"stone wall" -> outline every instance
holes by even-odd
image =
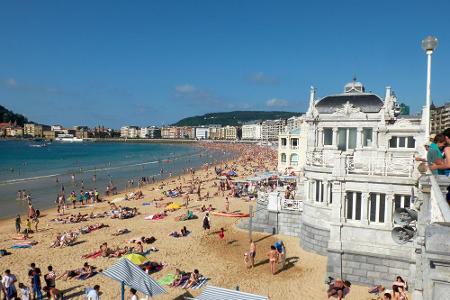
[[[372,286],[380,284],[390,288],[396,276],[400,276],[407,281],[410,287],[414,287],[415,262],[410,260],[399,257],[376,255],[369,253],[359,253],[346,251],[342,255],[342,275],[340,270],[341,262],[341,256],[340,252],[328,250],[327,271],[328,277],[343,278],[353,283]]]
[[[316,227],[306,223],[302,222],[301,226],[300,235],[300,245],[304,250],[316,253],[322,255],[327,255],[328,242],[330,238],[330,231],[326,229]]]
[[[257,203],[252,225],[253,231],[270,233],[271,234],[280,234],[299,237],[300,233],[300,228],[301,212],[295,211],[284,211],[276,212],[268,211],[265,204]],[[248,220],[242,220],[237,226],[243,229],[248,229]]]

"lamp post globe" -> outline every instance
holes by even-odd
[[[438,43],[438,39],[436,37],[429,35],[431,36],[428,36],[424,39],[423,39],[421,43],[423,51],[432,51],[437,47]]]

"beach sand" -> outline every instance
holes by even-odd
[[[144,249],[155,246],[160,251],[151,253],[146,257],[153,262],[163,262],[167,264],[162,270],[151,275],[154,279],[158,279],[169,273],[174,274],[176,268],[189,272],[199,268],[200,273],[209,278],[208,284],[232,289],[239,285],[241,291],[270,296],[270,299],[326,299],[326,287],[324,283],[326,270],[326,257],[303,251],[299,245],[299,238],[259,233],[252,233],[257,246],[256,267],[248,270],[244,264],[244,254],[249,248],[248,232],[239,229],[235,226],[239,219],[215,216],[211,216],[211,234],[204,232],[202,228],[203,213],[194,210],[210,203],[219,210],[224,210],[224,198],[221,194],[212,198],[208,201],[196,201],[197,196],[192,194],[189,208],[200,218],[181,222],[174,221],[176,217],[186,212],[184,208],[171,213],[162,220],[144,220],[144,216],[164,210],[153,206],[142,206],[142,203],[151,201],[162,196],[161,190],[151,190],[158,187],[160,182],[142,187],[145,199],[119,202],[118,205],[137,207],[141,214],[133,218],[124,220],[102,218],[76,224],[56,224],[48,221],[57,216],[54,209],[43,212],[44,217],[40,219],[40,230],[31,237],[40,242],[31,249],[10,250],[15,234],[14,219],[0,221],[0,249],[8,249],[13,254],[0,258],[1,273],[8,268],[17,276],[19,282],[23,282],[29,286],[27,274],[30,262],[35,262],[45,275],[48,264],[52,266],[58,275],[66,270],[80,268],[85,261],[103,270],[115,263],[117,258],[82,259],[81,255],[96,251],[102,242],[108,242],[108,246],[126,246],[125,240],[147,236],[153,236],[157,239],[152,245],[144,245]],[[57,288],[64,291],[65,299],[83,299],[84,288],[100,284],[103,299],[120,299],[120,284],[100,274],[83,281],[75,279],[65,281],[57,280]],[[78,237],[76,245],[60,249],[48,248],[57,233],[101,222],[110,226]],[[283,240],[288,251],[286,267],[273,276],[270,272],[267,255],[270,246],[278,239]],[[216,177],[213,169],[196,171],[195,176],[203,180],[202,195],[209,191],[211,197],[218,190],[212,185]],[[182,295],[198,295],[202,290],[196,290],[166,287],[168,294],[156,297],[159,299],[182,299]],[[96,213],[106,211],[110,206],[106,203],[99,203],[92,207],[69,209],[65,213]],[[345,299],[372,299],[367,292],[367,287],[352,285],[351,292]],[[247,212],[250,202],[230,197],[230,211]],[[252,174],[251,161],[241,156],[237,173],[242,177]],[[185,225],[192,233],[186,237],[174,238],[167,236],[171,231],[179,230]],[[179,177],[163,181],[167,184],[163,190],[180,185]],[[130,233],[117,237],[111,235],[120,228],[128,228]],[[174,202],[183,203],[183,197],[173,198],[165,198],[160,203]],[[266,168],[273,169],[276,161],[268,159],[264,163]],[[222,226],[225,230],[225,239],[221,240],[216,233]],[[182,175],[187,182],[193,175]],[[262,164],[253,163],[253,167],[262,168]],[[26,219],[22,215],[22,228]],[[121,195],[111,197],[115,199]]]

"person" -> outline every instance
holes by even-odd
[[[392,298],[392,297],[390,293],[384,293],[383,298],[383,300],[391,300]]]
[[[18,287],[19,287],[20,292],[21,296],[21,300],[30,300],[30,292],[29,288],[22,283],[19,283]]]
[[[225,208],[226,212],[229,212],[229,210],[230,206],[229,208],[230,203],[228,197],[226,197],[225,200]]]
[[[59,290],[54,287],[49,287],[47,286],[42,289],[48,294],[48,299],[51,300],[61,300],[63,299],[63,295],[62,291]]]
[[[95,285],[87,294],[87,300],[100,300],[99,291],[100,291],[100,287],[99,285]]]
[[[2,280],[2,276],[0,276],[0,295],[1,299],[5,299],[6,297],[6,291],[3,285]]]
[[[144,251],[143,246],[141,241],[140,241],[138,242],[137,243],[137,247],[136,252],[139,253],[144,253]]]
[[[16,232],[18,235],[21,231],[21,219],[19,214],[18,214],[15,220],[15,226]]]
[[[35,266],[35,263],[31,263],[30,266],[31,268],[28,273],[29,278],[30,278],[32,290],[32,299],[39,299],[39,300],[43,298],[41,290],[41,283],[40,278],[41,274],[41,270]]]
[[[254,267],[256,252],[256,246],[253,240],[250,240],[250,246],[249,253],[248,253],[251,266],[251,268],[255,268]]]
[[[429,148],[427,152],[427,161],[430,166],[434,164],[441,164],[444,162],[444,158],[442,154],[441,150],[446,144],[446,140],[445,135],[441,133],[442,134],[437,134],[434,138],[433,142],[429,145]],[[435,169],[431,172],[436,175],[444,175],[444,170],[436,169]]]
[[[408,298],[406,294],[403,286],[398,285],[394,284],[392,287],[393,293],[393,300],[408,300]]]
[[[274,245],[271,245],[271,249],[268,253],[270,268],[272,274],[275,275],[276,269],[276,264],[278,263],[279,257],[279,253]]]
[[[12,274],[10,270],[8,269],[4,271],[4,275],[1,281],[3,286],[6,297],[7,300],[14,299],[17,297],[17,291],[15,286],[15,282],[17,282],[16,276]]]
[[[280,240],[278,240],[274,245],[276,248],[280,255],[282,267],[284,267],[286,258],[286,248],[284,242]]]
[[[342,300],[345,296],[345,295],[349,293],[351,284],[350,282],[346,280],[344,281],[340,279],[338,279],[334,280],[333,278],[329,277],[330,281],[329,284],[329,288],[327,291],[327,296],[329,299],[332,295],[333,296],[337,297],[338,300]]]
[[[26,227],[25,232],[27,236],[29,233],[31,233],[32,229],[31,228],[32,225],[30,219],[28,218],[26,222]]]
[[[209,233],[210,229],[210,222],[209,213],[206,213],[204,218],[203,219],[203,228],[204,230],[208,230]]]
[[[218,234],[220,239],[223,240],[224,240],[224,228],[221,228],[219,234]]]
[[[46,284],[46,293],[48,298],[50,298],[51,289],[56,287],[56,274],[53,270],[53,268],[50,264],[47,268],[48,269],[48,273],[44,275],[44,279]]]
[[[131,288],[130,291],[130,296],[131,294],[130,300],[138,300],[138,298],[136,294],[138,292],[133,288]]]
[[[437,163],[442,161],[439,161],[439,160],[431,165],[430,168],[431,171],[438,170],[444,170],[444,174],[448,176],[449,175],[450,165],[450,147],[448,146],[444,148],[443,153],[443,159],[444,159],[442,163]],[[448,129],[444,130],[443,134],[445,137],[446,144],[449,145],[450,143],[450,128],[446,128]]]
[[[185,288],[186,289],[190,288],[191,287],[197,283],[198,283],[199,278],[200,276],[198,268],[197,270],[196,268],[192,274],[191,272],[191,275],[188,281],[188,283]]]
[[[38,232],[38,227],[39,221],[37,213],[33,219],[33,221],[35,228],[35,232]]]

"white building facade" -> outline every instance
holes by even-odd
[[[261,126],[261,130],[262,140],[265,141],[277,141],[278,139],[279,134],[284,130],[284,126],[286,125],[286,121],[281,119],[277,119],[279,120],[267,120],[262,122]]]
[[[336,277],[342,277],[356,283],[367,284],[388,284],[397,274],[411,282],[415,269],[413,244],[398,245],[394,242],[390,234],[394,227],[393,216],[394,210],[399,207],[412,208],[414,204],[414,192],[418,176],[414,157],[423,147],[423,127],[420,119],[399,118],[396,98],[388,86],[384,99],[372,93],[366,93],[362,84],[354,81],[345,86],[344,93],[328,96],[316,101],[315,92],[312,88],[309,108],[304,120],[308,125],[306,160],[304,167],[304,177],[300,178],[304,193],[300,240],[303,248],[328,256],[328,275]]]
[[[287,126],[284,131],[279,134],[278,147],[278,171],[284,174],[291,174],[292,172],[296,175],[301,175],[306,161],[307,140],[308,130],[308,123],[302,118],[298,118],[296,126],[290,129]]]
[[[242,126],[242,139],[245,140],[261,140],[262,138],[262,133],[261,131],[262,127],[260,123],[255,123],[257,124],[246,124]]]
[[[195,138],[199,140],[208,139],[209,135],[209,128],[207,127],[196,127],[195,130]]]

